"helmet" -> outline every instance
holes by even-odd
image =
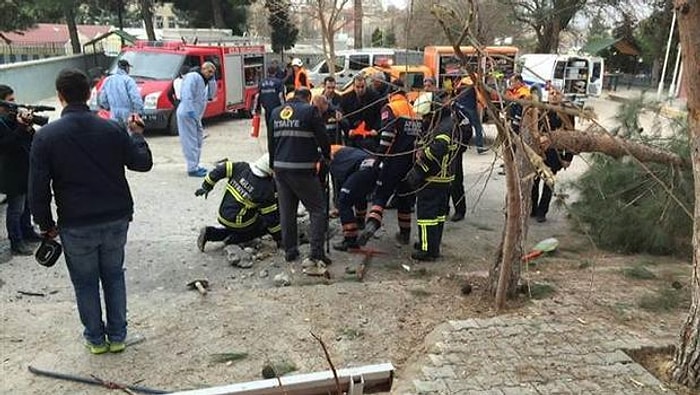
[[[303,63],[301,59],[297,58],[293,58],[291,62],[291,65],[294,66],[302,67],[303,65]]]
[[[268,177],[272,175],[272,170],[269,165],[269,155],[266,153],[259,157],[256,161],[250,164],[250,168],[254,175],[260,177]]]

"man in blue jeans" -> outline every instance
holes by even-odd
[[[86,103],[90,96],[90,84],[86,75],[79,70],[67,69],[60,72],[56,80],[56,87],[63,110],[59,119],[43,127],[34,139],[30,159],[29,197],[31,209],[44,237],[53,239],[59,234],[63,244],[67,267],[74,287],[78,309],[88,349],[94,354],[124,351],[127,332],[126,309],[126,293],[124,273],[124,251],[129,223],[133,214],[133,202],[124,169],[146,172],[153,168],[152,155],[143,135],[143,122],[138,115],[131,115],[127,124],[130,133],[117,123],[102,119],[91,113]],[[51,211],[52,189],[56,198],[58,228]],[[106,326],[102,318],[100,284],[103,290],[106,310]]]
[[[12,255],[31,255],[33,251],[30,244],[40,240],[33,227],[29,208],[27,202],[27,194],[29,171],[29,153],[34,131],[32,127],[32,119],[30,113],[12,111],[6,106],[0,106],[0,192],[7,195],[6,222],[7,233],[10,240]],[[6,85],[0,85],[0,99],[9,102],[15,102],[14,92],[12,88]]]

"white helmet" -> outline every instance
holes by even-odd
[[[260,177],[268,177],[272,175],[272,171],[269,165],[269,155],[266,153],[261,156],[254,162],[250,163],[251,170],[255,176]]]
[[[303,65],[303,63],[301,59],[299,58],[293,58],[291,62],[291,65],[294,66],[302,67]]]

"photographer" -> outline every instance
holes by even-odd
[[[28,243],[40,241],[40,237],[34,231],[27,199],[29,168],[29,153],[34,131],[31,125],[33,120],[30,112],[8,108],[3,105],[0,109],[0,192],[7,194],[6,224],[8,236],[10,240],[12,253],[18,255],[29,255],[33,252]],[[15,102],[14,91],[8,85],[0,85],[0,99],[9,102]]]

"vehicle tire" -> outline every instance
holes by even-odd
[[[252,112],[248,109],[239,109],[238,112],[239,116],[244,119],[250,119],[253,117]]]
[[[168,125],[166,131],[168,135],[175,136],[179,135],[179,131],[178,129],[176,112],[174,111],[170,114]]]

